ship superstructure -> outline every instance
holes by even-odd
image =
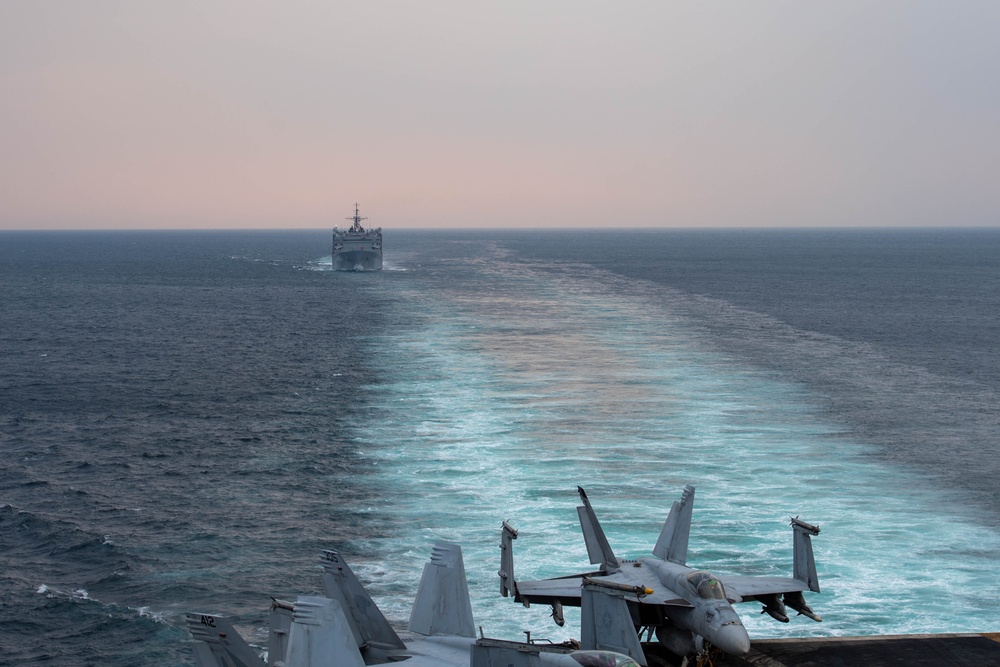
[[[369,271],[382,269],[382,233],[381,228],[373,228],[367,229],[362,226],[361,222],[369,218],[359,216],[359,204],[355,204],[355,215],[345,218],[353,223],[347,230],[340,230],[336,225],[333,229],[332,264],[334,270],[347,271]]]

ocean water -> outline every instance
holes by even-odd
[[[647,555],[672,502],[687,482],[698,487],[688,562],[713,571],[765,575],[791,574],[791,515],[822,527],[813,543],[823,592],[807,598],[824,620],[777,624],[751,604],[737,606],[753,637],[999,630],[1000,584],[994,575],[1000,555],[1000,345],[1000,230],[654,231],[386,231],[386,270],[376,273],[331,272],[326,231],[0,233],[0,665],[194,665],[182,614],[194,610],[230,616],[249,640],[263,641],[269,597],[319,591],[318,550],[333,547],[345,554],[389,618],[405,623],[423,564],[437,539],[462,543],[477,624],[490,636],[564,638],[577,634],[575,615],[559,630],[541,607],[526,609],[498,595],[499,525],[505,518],[521,531],[514,545],[518,578],[554,577],[588,566],[575,512],[577,484],[586,488],[618,556]]]

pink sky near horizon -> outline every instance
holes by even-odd
[[[883,2],[635,3],[618,6],[595,2],[393,3],[183,1],[155,3],[6,0],[0,14],[0,229],[313,228],[339,224],[357,201],[376,224],[390,228],[551,226],[558,227],[1000,226],[1000,40],[995,39],[1000,3]]]

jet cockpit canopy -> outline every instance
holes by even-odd
[[[697,593],[702,599],[726,599],[725,591],[723,585],[720,580],[710,573],[706,571],[694,571],[686,575],[688,583]]]

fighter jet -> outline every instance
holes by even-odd
[[[793,574],[792,578],[780,577],[720,576],[686,565],[695,488],[687,485],[679,501],[674,502],[650,557],[624,561],[615,556],[583,488],[577,489],[584,505],[577,507],[590,562],[601,566],[599,570],[556,578],[534,581],[515,581],[513,571],[512,542],[518,531],[503,521],[501,545],[501,595],[510,596],[527,606],[531,603],[552,604],[554,620],[562,626],[562,606],[579,606],[588,587],[601,586],[618,590],[625,600],[636,632],[652,634],[670,651],[680,656],[698,655],[714,646],[731,655],[745,655],[750,649],[749,635],[731,604],[739,602],[759,601],[763,606],[762,612],[781,622],[789,622],[786,606],[815,621],[822,621],[805,602],[802,591],[820,592],[810,537],[819,534],[819,528],[796,518],[790,519],[793,530]]]
[[[274,600],[271,613],[267,657],[266,661],[239,635],[228,619],[215,615],[195,613],[186,614],[187,626],[195,640],[194,651],[200,667],[359,667],[405,661],[409,667],[489,667],[497,665],[519,667],[639,667],[630,656],[603,650],[581,650],[575,645],[563,644],[555,645],[476,638],[470,599],[460,546],[448,543],[437,543],[424,569],[406,632],[393,629],[338,551],[322,551],[323,580],[326,597],[300,596],[294,604]],[[596,602],[603,617],[603,604],[615,610],[618,600],[600,595]]]

